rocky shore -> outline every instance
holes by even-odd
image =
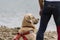
[[[5,26],[0,26],[0,40],[12,40],[12,39],[14,36],[18,31],[19,27],[15,28],[8,28]],[[49,32],[45,32],[44,40],[57,40],[57,32],[55,31],[47,31]]]

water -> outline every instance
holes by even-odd
[[[32,13],[36,18],[40,18],[39,15],[39,9],[40,11],[39,6],[38,0],[0,0],[0,25],[4,25],[8,27],[13,27],[11,28],[16,27],[21,27],[21,25],[24,15],[28,13]],[[53,18],[52,17],[48,25],[47,30],[56,30],[56,29]],[[39,22],[36,27],[39,28]]]

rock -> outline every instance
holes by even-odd
[[[0,38],[0,40],[5,40],[1,38]]]
[[[20,28],[19,27],[17,28],[8,28],[5,26],[1,26],[0,29],[0,40],[12,40],[13,38],[16,34]],[[57,40],[57,32],[56,31],[52,31],[52,33],[50,30],[49,32],[45,32],[44,36],[44,40]]]

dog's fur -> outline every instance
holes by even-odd
[[[28,35],[24,35],[29,39],[27,40],[36,40],[36,36],[35,31],[36,31],[35,24],[37,24],[39,19],[37,19],[31,14],[26,14],[24,17],[22,24],[22,26],[20,30],[17,32],[22,33],[29,31],[33,31],[29,34]]]

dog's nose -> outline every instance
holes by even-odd
[[[40,18],[36,19],[39,20],[39,19]]]

